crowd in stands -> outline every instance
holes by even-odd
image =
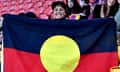
[[[56,0],[56,1],[54,0],[51,4],[52,14],[51,16],[50,14],[48,19],[53,19],[55,15],[53,7],[54,8],[56,8],[56,6],[63,6],[61,7],[65,10],[66,14],[66,18],[64,19],[71,19],[75,20],[86,19],[101,18],[110,17],[115,17],[113,16],[118,15],[117,11],[119,10],[119,0]],[[26,16],[30,17],[29,16],[34,14],[34,17],[39,18],[37,14],[34,12],[28,10],[27,12],[26,10],[24,14],[24,12],[20,12],[17,14]],[[51,12],[50,10],[48,13]]]
[[[66,19],[78,19],[73,17],[76,17],[74,16],[78,17],[79,15],[79,19],[77,20],[83,19],[87,19],[100,18],[104,18],[109,17],[114,18],[119,8],[119,0],[102,0],[102,3],[100,4],[95,3],[96,0],[92,0],[94,1],[90,3],[89,0],[81,0],[82,3],[80,4],[76,1],[78,0],[66,0],[66,4],[63,2],[61,1],[53,2],[52,7],[53,7],[53,5],[55,9],[55,5],[57,8],[58,5],[62,7],[66,12],[67,15],[65,16],[67,16]],[[64,3],[64,5],[66,5],[66,8],[61,6],[64,6],[59,4],[61,3]],[[55,17],[54,10],[54,9],[52,8],[53,9],[53,13]]]
[[[80,3],[78,3],[78,0],[64,0],[67,2],[61,1],[57,1],[53,2],[51,7],[52,9],[52,13],[53,13],[51,17],[48,19],[57,19],[57,16],[62,16],[63,14],[64,18],[62,19],[70,19],[75,20],[86,19],[101,18],[106,18],[110,17],[111,18],[115,18],[115,19],[119,25],[119,20],[118,22],[119,16],[119,10],[120,0],[99,0],[103,2],[100,3],[96,1],[99,1],[97,0],[93,0],[90,2],[89,2],[90,0],[80,0]],[[19,15],[24,16],[32,17],[37,18],[37,16],[32,12],[29,12],[25,13],[19,13]],[[119,26],[118,24],[118,28],[119,30]]]

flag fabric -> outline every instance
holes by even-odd
[[[78,21],[74,20],[44,20],[14,15],[7,15],[4,17],[3,26],[4,46],[4,72],[109,72],[111,67],[116,66],[118,63],[117,47],[116,38],[116,30],[115,23],[116,24],[114,20],[110,18],[103,19],[83,20]]]

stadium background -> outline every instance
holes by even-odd
[[[67,0],[0,0],[0,16],[7,13],[14,14],[18,14],[24,12],[22,13],[26,12],[31,11],[29,12],[34,12],[37,16],[38,18],[47,19],[52,16],[52,14],[51,5],[53,1],[64,1],[64,2]],[[102,0],[97,0],[95,1],[99,2]],[[77,1],[80,3],[80,0]],[[90,0],[91,3],[93,0]]]

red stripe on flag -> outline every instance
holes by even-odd
[[[117,52],[104,52],[102,53],[94,53],[83,55],[81,56],[79,65],[78,66],[75,71],[76,72],[110,72],[110,68],[114,66],[117,66],[118,64],[118,56]]]
[[[4,48],[4,72],[46,72],[46,71],[43,67],[40,60],[40,55],[38,54],[30,53],[17,50],[16,50],[12,48]]]
[[[4,72],[47,72],[44,68],[40,60],[40,56],[39,54],[35,54],[21,51],[13,49],[14,48],[4,48]],[[117,65],[118,63],[118,57],[117,52],[105,52],[101,53],[94,53],[83,55],[81,56],[79,65],[78,66],[75,70],[74,72],[110,72],[110,68]]]

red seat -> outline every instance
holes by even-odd
[[[39,10],[40,13],[43,13],[45,9],[44,7],[40,7]]]
[[[26,12],[31,11],[37,14],[37,16],[41,17],[39,18],[43,18],[47,19],[48,17],[49,16],[50,16],[52,12],[51,7],[52,2],[57,0],[17,0],[19,1],[13,0],[8,0],[10,1],[6,0],[0,0],[0,7],[1,11],[0,9],[0,15],[4,13],[10,13],[14,14],[12,13],[18,14],[22,12]]]
[[[51,7],[47,7],[49,8],[45,9],[44,13],[47,15],[51,15],[52,12]]]
[[[38,7],[40,7],[44,4],[42,2],[38,2],[36,3]]]
[[[42,19],[48,19],[48,16],[45,14],[41,14],[40,17]]]

